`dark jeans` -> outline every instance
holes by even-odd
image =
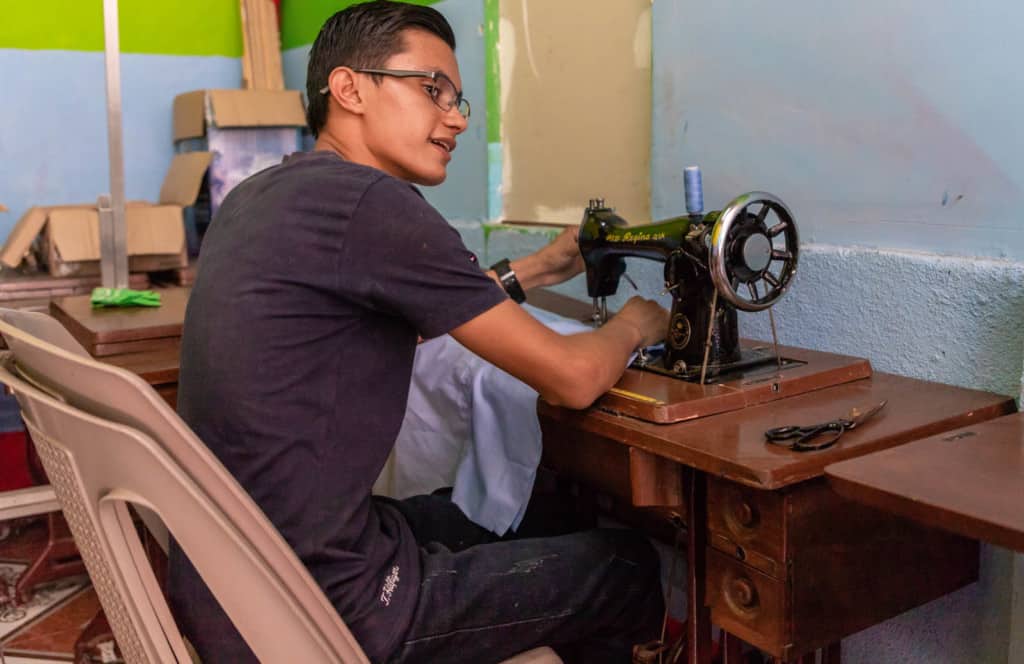
[[[389,662],[395,664],[487,663],[500,661],[537,646],[552,646],[566,662],[604,663],[629,663],[633,645],[658,638],[663,611],[658,555],[645,537],[631,530],[597,529],[545,537],[527,537],[543,510],[532,503],[518,536],[500,538],[470,521],[446,496],[419,496],[395,503],[408,520],[421,547],[423,571],[419,602],[405,641]]]

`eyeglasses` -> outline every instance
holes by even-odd
[[[389,76],[397,78],[427,78],[434,82],[431,86],[426,86],[425,90],[433,103],[442,110],[448,113],[454,106],[463,117],[469,119],[471,112],[471,107],[469,102],[456,87],[452,80],[444,73],[433,71],[378,69],[361,68],[352,70],[359,73]],[[330,92],[329,86],[326,85],[319,90],[320,94],[325,95]]]

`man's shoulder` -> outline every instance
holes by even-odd
[[[376,168],[348,161],[332,152],[324,151],[291,154],[276,168],[277,172],[270,175],[287,181],[297,189],[315,194],[319,199],[336,197],[356,204],[364,198],[371,198],[376,202],[392,208],[414,208],[433,209],[414,186]]]
[[[271,177],[293,181],[297,186],[320,187],[330,183],[332,189],[341,188],[357,190],[366,190],[380,180],[391,178],[387,174],[377,169],[347,161],[332,152],[322,151],[294,153],[288,156],[277,166],[264,172]]]

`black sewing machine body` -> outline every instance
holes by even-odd
[[[767,349],[740,351],[737,309],[756,311],[767,309],[782,296],[795,273],[798,248],[795,223],[786,206],[772,195],[755,191],[737,198],[721,211],[687,215],[641,226],[632,226],[599,199],[592,200],[584,213],[579,233],[579,245],[586,267],[588,293],[595,301],[595,319],[607,318],[603,299],[616,293],[626,270],[625,257],[636,257],[664,262],[664,287],[672,296],[671,316],[663,353],[639,357],[637,367],[690,380],[701,380],[778,359]],[[779,219],[769,227],[769,214]]]

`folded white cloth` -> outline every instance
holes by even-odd
[[[406,414],[391,457],[375,487],[375,493],[402,498],[452,485],[454,502],[475,522],[500,535],[519,526],[528,504],[541,454],[541,433],[536,414],[537,393],[532,388],[470,352],[447,335],[421,343],[417,349]],[[591,330],[587,325],[524,304],[524,309],[545,325],[563,335]]]

